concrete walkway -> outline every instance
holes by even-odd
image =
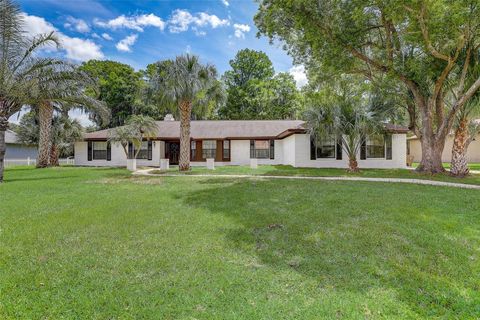
[[[475,185],[427,180],[418,179],[396,178],[378,178],[356,177],[324,177],[302,176],[277,176],[255,175],[236,175],[214,174],[154,174],[150,172],[158,169],[142,169],[133,173],[133,175],[163,177],[194,177],[227,178],[246,178],[269,179],[278,179],[301,180],[314,180],[337,181],[356,181],[377,182],[400,183],[424,185],[440,186],[469,189],[476,189],[480,190],[480,185]]]

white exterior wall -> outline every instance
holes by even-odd
[[[470,163],[476,163],[480,162],[480,135],[477,135],[476,140],[472,141],[468,148],[467,153],[467,161]],[[410,148],[410,153],[414,158],[414,162],[420,162],[422,157],[421,143],[419,139],[413,139],[409,140]],[[446,140],[444,149],[442,155],[442,162],[451,162],[451,155],[454,137],[453,135],[449,135]]]
[[[231,140],[231,162],[226,162],[223,164],[238,165],[250,165],[250,140]],[[274,152],[275,154],[274,159],[258,159],[258,164],[260,165],[264,164],[273,165],[283,164],[284,149],[283,148],[283,140],[275,140],[274,145]],[[215,164],[219,164],[218,162]]]
[[[295,134],[280,140],[275,140],[275,159],[258,159],[258,165],[290,165],[296,167],[339,168],[348,168],[348,159],[344,152],[342,160],[330,159],[322,159],[310,160],[310,136],[307,134]],[[380,159],[357,160],[360,168],[406,168],[406,134],[392,134],[392,160]],[[87,161],[87,152],[88,146],[87,142],[75,142],[75,164],[82,166],[126,166],[126,158],[123,149],[120,145],[112,145],[112,161],[100,160]],[[214,164],[218,166],[225,165],[250,165],[250,140],[231,140],[231,162],[217,162]],[[151,166],[158,167],[161,159],[165,157],[165,141],[154,141],[152,145],[152,160],[137,160],[137,166]],[[206,162],[191,162],[191,166],[206,166]],[[357,159],[360,159],[360,155],[357,155]]]
[[[80,141],[74,143],[74,151],[75,165],[82,166],[101,166],[122,167],[126,167],[126,162],[127,158],[124,151],[122,146],[119,144],[112,144],[111,149],[111,161],[103,160],[96,160],[88,161],[87,152],[88,154],[88,142],[84,141]],[[152,146],[152,160],[148,160],[140,159],[137,160],[137,166],[160,166],[161,151],[161,147],[163,142],[159,141],[153,141]]]
[[[295,134],[295,167],[313,167],[320,168],[324,167],[335,168],[348,168],[348,158],[343,150],[343,155],[342,160],[330,159],[322,159],[310,160],[310,136],[307,134]],[[392,134],[392,160],[380,159],[374,159],[360,160],[360,154],[357,155],[359,168],[406,168],[406,134]]]
[[[296,135],[292,135],[287,137],[282,140],[283,144],[283,160],[285,165],[288,165],[295,166],[295,152],[292,151],[295,150],[295,145]]]

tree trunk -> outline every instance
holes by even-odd
[[[442,162],[442,155],[444,147],[445,141],[445,137],[436,135],[426,130],[424,130],[420,139],[422,150],[422,159],[416,171],[434,174],[446,172]]]
[[[188,171],[190,168],[190,129],[191,107],[191,101],[182,101],[179,106],[180,110],[180,147],[179,170],[182,171]]]
[[[39,146],[37,164],[37,168],[44,168],[49,166],[50,164],[51,139],[51,134],[53,114],[53,106],[48,102],[40,104],[39,109],[39,122],[40,126],[39,141]]]
[[[3,181],[4,169],[4,159],[6,150],[5,133],[7,129],[8,123],[8,119],[5,117],[0,117],[0,183],[4,182]]]
[[[466,157],[467,148],[468,132],[468,128],[469,120],[464,118],[460,122],[458,127],[455,132],[454,140],[452,150],[451,168],[450,171],[451,175],[458,177],[464,177],[469,174],[469,170]]]
[[[50,157],[49,162],[51,166],[59,166],[59,154],[57,146],[53,142],[51,146]]]
[[[359,172],[358,162],[357,162],[356,158],[349,158],[349,167],[347,171],[351,173],[355,173]]]

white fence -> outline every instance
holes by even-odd
[[[36,159],[34,158],[27,158],[25,159],[5,159],[4,162],[5,167],[22,166],[35,166],[36,164]],[[68,158],[60,159],[59,160],[60,165],[75,165],[73,156]]]

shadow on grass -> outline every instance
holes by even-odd
[[[447,190],[432,189],[429,202],[415,199],[415,186],[393,187],[385,188],[386,184],[363,184],[355,183],[292,181],[284,183],[251,179],[220,179],[210,178],[198,182],[206,185],[203,189],[178,198],[189,205],[202,208],[214,215],[221,214],[234,219],[240,227],[233,229],[221,229],[232,248],[257,257],[258,263],[286,272],[297,272],[317,282],[318,290],[336,290],[348,292],[359,292],[366,295],[370,292],[392,292],[396,299],[413,312],[426,317],[448,316],[473,317],[478,308],[480,299],[475,293],[479,282],[464,276],[474,274],[475,262],[471,260],[474,249],[466,249],[463,230],[470,227],[460,216],[451,215],[453,207],[445,206],[445,198],[448,194]],[[442,220],[445,225],[456,224],[456,229],[435,223],[436,219]]]

